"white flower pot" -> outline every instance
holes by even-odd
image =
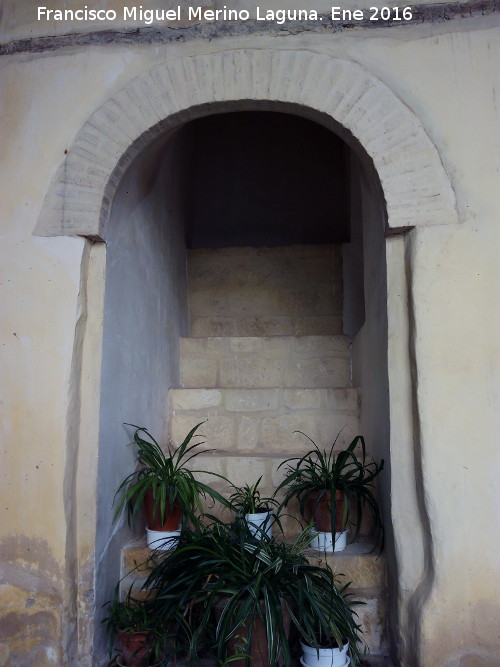
[[[272,512],[264,512],[262,513],[246,514],[245,518],[249,531],[258,539],[261,537],[264,532],[270,539],[272,536],[272,525],[273,517]]]
[[[147,544],[149,548],[164,551],[172,550],[176,548],[179,540],[180,530],[172,531],[156,531],[146,528],[147,536]]]
[[[332,532],[316,532],[315,536],[311,542],[311,548],[325,552],[339,552],[344,550],[346,546],[347,531],[335,532],[335,540],[332,539]]]
[[[340,666],[338,663],[329,661],[323,662],[318,662],[310,663],[306,662],[303,658],[300,658],[300,662],[303,667],[320,667],[318,666],[325,667],[349,667],[350,663],[350,658],[346,657],[345,661]]]
[[[319,648],[319,657],[316,649],[301,642],[301,646],[303,653],[301,660],[302,667],[346,667],[350,664],[350,660],[347,654],[348,648],[348,642],[345,643],[342,649],[336,648]]]

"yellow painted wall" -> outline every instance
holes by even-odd
[[[0,57],[1,115],[1,280],[2,306],[1,335],[2,375],[0,572],[1,576],[0,665],[72,665],[65,648],[74,609],[72,572],[75,547],[67,542],[66,520],[74,486],[70,474],[76,453],[72,439],[78,407],[78,369],[72,368],[75,335],[86,325],[79,298],[85,241],[79,238],[40,238],[32,235],[47,189],[67,149],[90,113],[134,76],[163,60],[236,47],[252,47],[309,49],[357,62],[384,82],[418,116],[438,150],[455,189],[461,225],[414,230],[407,239],[407,252],[414,271],[411,291],[414,307],[422,461],[435,576],[431,594],[424,607],[421,665],[455,666],[498,665],[498,535],[498,421],[494,409],[498,402],[498,312],[499,102],[500,29],[498,19],[488,16],[439,25],[386,30],[345,32],[339,35],[264,36],[136,47],[100,46]],[[32,3],[5,2],[3,40],[38,32],[31,16]]]

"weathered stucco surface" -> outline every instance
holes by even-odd
[[[409,349],[401,329],[388,327],[402,349],[410,350],[409,368],[416,391],[408,420],[414,420],[418,441],[415,451],[421,470],[418,492],[428,551],[412,598],[416,650],[401,663],[453,667],[499,664],[498,653],[498,485],[497,421],[499,356],[498,287],[498,122],[500,42],[498,20],[492,15],[439,25],[325,35],[257,36],[141,47],[104,45],[35,54],[4,55],[0,62],[2,109],[0,120],[2,180],[0,186],[2,243],[0,264],[2,275],[2,476],[0,665],[76,665],[75,647],[89,631],[85,595],[92,599],[95,522],[89,489],[95,489],[97,439],[99,379],[88,337],[92,333],[96,358],[100,357],[102,298],[96,276],[104,276],[104,249],[81,238],[32,236],[47,193],[64,157],[89,116],[133,79],[154,67],[195,56],[240,49],[296,50],[351,61],[381,81],[417,117],[434,146],[453,187],[460,223],[414,228],[399,245],[392,275],[408,279]],[[9,38],[30,35],[29,3],[15,2],[3,6]],[[409,480],[392,466],[393,494],[404,493]],[[395,507],[395,526],[412,533],[414,529]],[[370,120],[376,126],[381,123],[375,108]],[[90,665],[88,654],[79,664]]]
[[[145,11],[158,9],[175,10],[179,4],[174,0],[169,0],[158,5],[154,0],[144,0],[139,5],[127,4],[120,0],[104,0],[98,3],[94,1],[85,3],[89,9],[96,8],[116,12],[116,19],[90,21],[86,23],[76,20],[64,22],[56,20],[48,13],[48,19],[38,20],[31,1],[5,0],[0,15],[2,31],[6,38],[11,40],[48,35],[62,35],[72,32],[84,32],[89,29],[125,29],[143,27],[144,23],[138,12],[136,19],[129,12],[124,20],[123,7],[142,7]],[[331,3],[321,0],[277,0],[273,2],[253,0],[233,0],[229,3],[218,0],[208,0],[201,5],[206,11],[226,8],[248,10],[254,17],[257,7],[261,7],[264,12],[268,8],[277,9],[298,9],[315,10],[319,13],[326,14],[331,11]],[[374,0],[367,4],[364,0],[347,0],[341,4],[342,9],[365,9],[369,3],[369,7],[397,6],[397,3]],[[81,9],[82,5],[73,0],[61,6],[56,0],[49,0],[39,4],[49,10],[62,9]],[[440,0],[413,0],[411,7],[439,5],[443,4]],[[184,11],[180,22],[176,20],[168,24],[174,27],[192,25],[196,22],[188,19]],[[153,21],[152,25],[157,26],[159,21]],[[399,2],[399,6],[407,5]]]

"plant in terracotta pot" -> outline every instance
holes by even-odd
[[[126,477],[119,487],[115,495],[116,507],[114,517],[116,519],[126,504],[129,524],[132,524],[139,510],[144,506],[147,521],[148,543],[150,547],[169,550],[177,543],[181,523],[185,525],[188,519],[194,520],[196,511],[201,513],[203,509],[201,499],[208,496],[227,506],[228,502],[217,492],[197,479],[195,475],[204,471],[187,468],[188,462],[205,451],[197,449],[204,441],[193,441],[201,422],[191,430],[178,448],[174,448],[168,445],[165,452],[146,428],[129,425],[135,428],[133,443],[138,447],[137,460],[140,467]],[[220,477],[217,473],[205,473]]]
[[[155,620],[150,611],[149,601],[145,599],[134,599],[130,588],[124,601],[119,601],[119,583],[115,588],[113,599],[105,604],[107,615],[102,621],[106,628],[110,641],[109,647],[111,656],[117,639],[120,646],[120,653],[108,664],[113,665],[124,665],[128,667],[147,667],[151,665],[159,665],[162,658],[166,638],[165,625],[160,628],[155,624]]]
[[[270,538],[272,537],[273,513],[273,509],[278,507],[279,504],[275,498],[262,496],[259,488],[262,478],[261,476],[253,485],[245,485],[241,487],[233,487],[234,491],[228,499],[236,513],[237,519],[243,521],[249,531],[256,539],[260,539],[265,535]],[[279,517],[276,517],[276,521],[279,525]]]
[[[348,521],[355,529],[354,539],[358,536],[363,516],[363,509],[368,508],[373,520],[376,540],[383,549],[384,532],[379,507],[373,491],[373,482],[382,470],[384,464],[383,460],[378,464],[373,459],[367,462],[365,442],[362,436],[356,436],[346,449],[335,452],[336,438],[329,451],[321,450],[308,436],[304,434],[314,447],[302,457],[291,457],[278,466],[286,466],[283,480],[277,488],[275,494],[284,488],[285,492],[281,507],[286,506],[294,498],[298,498],[301,516],[305,518],[311,516],[318,532],[314,546],[328,550],[334,550],[336,540],[342,540],[345,548],[345,533]],[[354,519],[352,510],[354,505],[356,512]],[[361,453],[355,452],[358,445]],[[336,550],[341,550],[338,543]],[[321,537],[323,541],[317,541]]]
[[[154,567],[146,584],[156,593],[152,603],[158,624],[171,618],[174,611],[184,610],[180,615],[189,622],[191,630],[188,657],[191,665],[199,664],[200,637],[209,636],[219,664],[230,664],[236,667],[265,667],[281,665],[289,667],[293,664],[288,632],[292,629],[307,641],[315,641],[314,628],[320,618],[329,617],[328,627],[341,642],[344,637],[349,639],[355,663],[358,656],[359,627],[355,620],[354,605],[338,587],[333,571],[312,565],[302,553],[311,540],[310,528],[306,529],[291,545],[272,538],[256,541],[240,520],[228,525],[214,517],[211,525],[198,524],[193,530],[182,532],[178,548]]]

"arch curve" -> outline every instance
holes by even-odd
[[[330,118],[335,125],[344,128],[347,141],[354,136],[373,162],[384,192],[389,228],[457,223],[457,214],[454,192],[436,149],[417,117],[388,87],[356,63],[303,51],[247,49],[186,57],[170,63],[159,64],[135,78],[94,112],[81,129],[59,168],[46,196],[34,233],[41,236],[74,235],[104,238],[106,223],[116,188],[127,167],[146,145],[168,130],[196,117],[225,110],[249,109],[254,105],[282,104],[312,110]]]

